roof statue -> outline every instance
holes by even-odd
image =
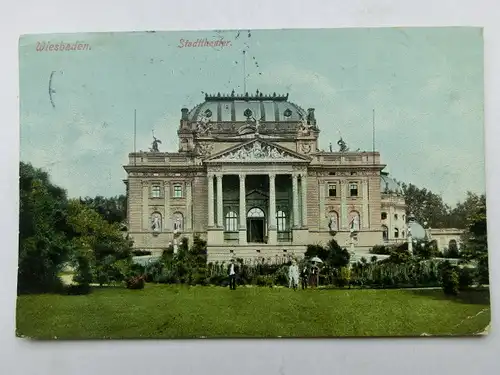
[[[329,144],[329,152],[333,152],[333,149],[331,141]]]
[[[159,144],[163,143],[153,135],[153,139],[152,146],[150,150],[150,152],[159,152],[159,149],[158,144]]]
[[[341,152],[345,152],[349,151],[349,149],[345,141],[341,138],[340,139],[337,143],[339,147],[339,151]]]
[[[299,133],[301,133],[303,135],[309,135],[311,130],[314,126],[309,120],[308,118],[302,115],[300,115],[300,124]]]
[[[212,112],[210,109],[206,109],[200,116],[200,117],[197,122],[196,132],[200,135],[209,135],[211,130],[212,130],[211,122]]]
[[[262,120],[255,118],[253,115],[251,118],[255,123],[255,135],[258,135],[259,133],[259,129],[261,126],[260,121]]]

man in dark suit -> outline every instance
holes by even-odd
[[[300,274],[301,282],[302,289],[306,289],[307,288],[308,276],[308,270],[306,265],[303,265],[302,269]]]
[[[231,259],[231,261],[228,268],[229,284],[231,290],[235,290],[236,288],[237,264],[236,266],[234,259]]]

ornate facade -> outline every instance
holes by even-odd
[[[207,239],[209,261],[226,260],[232,257],[278,257],[287,254],[302,255],[308,244],[325,243],[333,237],[343,246],[355,246],[357,251],[366,253],[373,245],[404,239],[406,231],[405,204],[398,186],[384,173],[378,152],[351,152],[342,140],[338,141],[339,151],[318,149],[319,125],[316,121],[314,108],[305,110],[288,100],[288,95],[264,95],[258,92],[253,95],[237,95],[233,93],[226,95],[206,95],[204,102],[191,109],[183,108],[178,132],[179,152],[160,152],[156,138],[150,152],[129,153],[129,163],[124,167],[128,175],[126,180],[128,201],[128,230],[137,248],[159,253],[170,245],[177,245],[180,238],[192,239],[195,234]]]

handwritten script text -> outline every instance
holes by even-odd
[[[61,41],[60,43],[42,42],[37,42],[36,47],[36,52],[43,52],[64,51],[86,51],[91,50],[91,46],[89,44],[80,42],[68,43]]]
[[[193,47],[229,47],[232,45],[231,41],[223,40],[224,39],[213,40],[209,40],[205,38],[204,39],[188,40],[184,39],[180,39],[179,42],[178,48]]]

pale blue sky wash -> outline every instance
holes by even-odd
[[[23,36],[20,41],[21,160],[49,170],[55,182],[67,189],[70,196],[118,195],[125,192],[123,166],[133,148],[134,110],[137,109],[137,150],[149,149],[153,130],[156,137],[162,140],[161,151],[178,151],[176,134],[182,107],[191,108],[204,100],[204,93],[244,92],[244,69],[246,73],[246,92],[289,93],[289,100],[305,108],[314,107],[320,131],[321,148],[327,151],[330,141],[335,147],[340,133],[351,149],[372,150],[372,113],[375,108],[376,146],[394,178],[426,187],[443,195],[446,202],[453,204],[464,198],[467,189],[481,194],[485,191],[483,109],[483,45],[482,30],[477,28],[381,28],[375,29],[258,30],[64,34]]]

